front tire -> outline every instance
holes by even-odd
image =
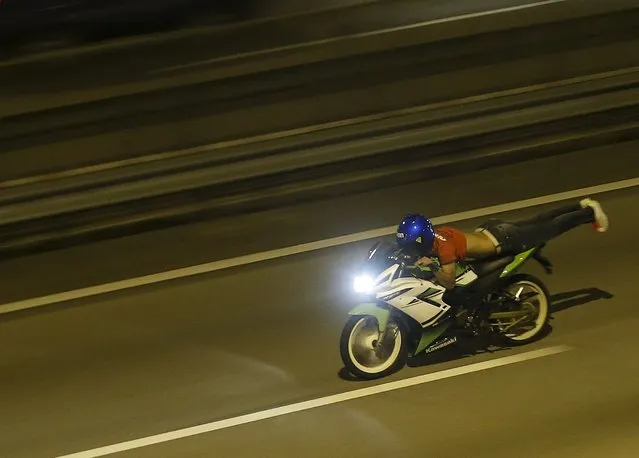
[[[350,318],[345,325],[340,338],[340,352],[342,360],[347,370],[356,377],[369,380],[385,377],[405,366],[408,356],[408,334],[404,325],[391,317],[388,322],[386,335],[383,344],[376,346],[379,336],[378,323],[375,317],[367,315],[357,315]]]
[[[495,324],[495,320],[491,319],[491,324],[500,328],[500,337],[507,343],[511,345],[522,345],[530,343],[540,338],[547,326],[550,316],[549,310],[550,296],[545,284],[541,280],[531,275],[521,274],[512,277],[501,289],[514,296],[519,292],[520,300],[511,304],[506,311],[527,311],[528,318],[516,325],[514,318],[510,323],[505,323],[501,320],[497,320],[500,324]]]

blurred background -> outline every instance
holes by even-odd
[[[367,387],[487,361],[491,369],[124,452],[122,457],[338,458],[405,457],[635,458],[639,449],[639,364],[636,357],[639,316],[636,281],[639,198],[639,2],[633,0],[97,0],[0,0],[0,393],[0,458],[93,457],[95,448]],[[602,235],[586,224],[550,243],[545,252],[556,265],[553,276],[534,266],[525,271],[541,277],[550,290],[552,319],[542,339],[520,348],[464,344],[436,357],[416,358],[398,373],[378,382],[357,382],[345,375],[339,351],[340,336],[350,308],[362,299],[352,289],[352,279],[373,242],[390,239],[403,214],[419,212],[470,232],[487,217],[522,218],[588,196],[599,199],[611,220],[610,230]],[[561,354],[499,367],[502,356],[566,346]]]
[[[286,0],[123,0],[108,2],[93,0],[3,0],[0,4],[0,37],[4,49],[12,47],[23,52],[59,48],[121,37],[175,30],[189,27],[231,24],[282,15],[293,15],[320,9],[368,3],[376,0],[312,0],[301,2]]]

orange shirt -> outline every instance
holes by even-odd
[[[462,260],[466,257],[467,249],[466,237],[461,231],[452,227],[445,226],[435,229],[435,239],[433,245],[433,252],[438,258],[441,265],[443,265]]]

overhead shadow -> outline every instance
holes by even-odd
[[[560,312],[570,308],[582,305],[602,299],[610,300],[615,296],[607,291],[592,287],[594,288],[585,288],[551,295],[551,312]]]

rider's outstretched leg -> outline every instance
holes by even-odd
[[[600,204],[592,199],[584,199],[577,204],[565,206],[545,212],[533,218],[523,221],[507,222],[496,220],[483,226],[494,236],[498,243],[500,253],[509,254],[515,254],[543,244],[574,228],[584,224],[593,224],[599,232],[605,232],[608,228],[608,219]]]
[[[599,202],[589,198],[586,198],[577,203],[564,205],[541,213],[529,219],[513,222],[518,226],[524,226],[532,224],[537,224],[552,223],[555,231],[558,235],[580,225],[589,223],[594,224],[599,232],[605,232],[608,228],[608,219]]]
[[[549,222],[554,219],[562,215],[570,213],[581,210],[583,207],[578,203],[573,203],[551,209],[540,213],[533,217],[526,219],[513,222],[513,224],[520,225],[538,224],[543,223]]]
[[[591,199],[584,199],[580,203],[577,209],[573,207],[571,211],[556,215],[551,219],[540,220],[537,222],[531,222],[527,224],[515,223],[518,241],[527,249],[531,247],[540,245],[557,237],[572,229],[584,224],[592,224],[601,232],[607,231],[608,225],[608,220],[599,203]]]

